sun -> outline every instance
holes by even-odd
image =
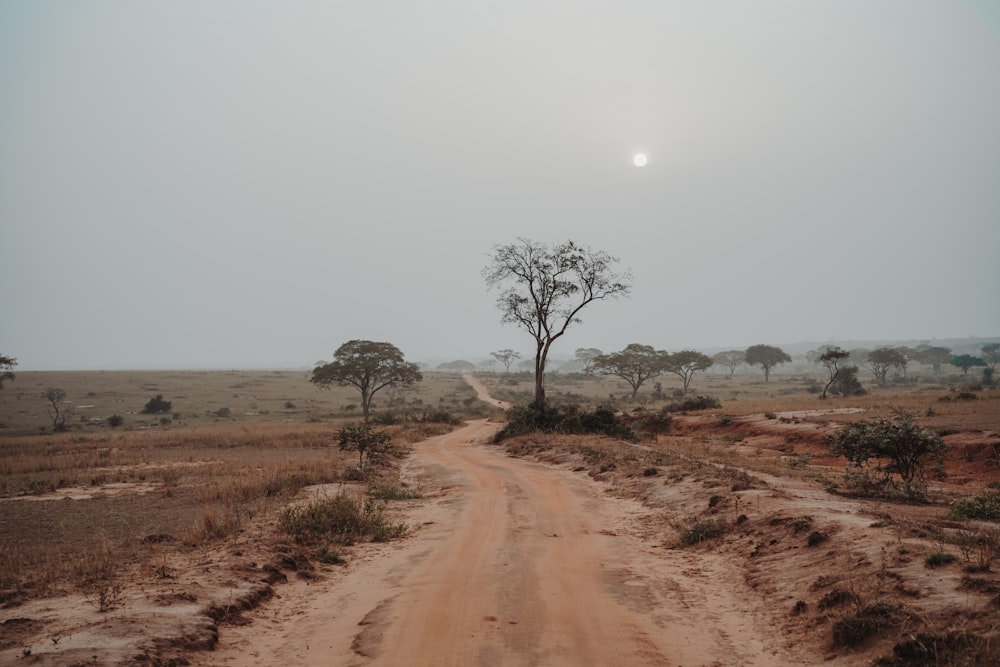
[[[633,162],[636,167],[643,167],[648,163],[648,158],[646,154],[642,153],[636,153],[633,158]]]

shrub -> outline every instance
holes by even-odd
[[[281,514],[280,521],[281,528],[299,543],[308,544],[321,543],[347,545],[363,540],[384,541],[400,536],[406,532],[405,524],[392,523],[385,514],[383,506],[371,500],[363,501],[341,494],[333,497],[319,499],[307,505],[288,508]]]
[[[896,477],[900,480],[903,494],[910,499],[922,499],[924,494],[923,484],[925,459],[930,456],[940,458],[947,447],[935,432],[917,427],[912,413],[899,412],[893,421],[881,418],[869,421],[861,421],[846,425],[839,433],[826,439],[833,453],[847,458],[851,466],[845,475],[845,480],[868,495],[885,495],[888,491],[896,488]]]
[[[944,635],[937,635],[921,632],[906,641],[900,642],[893,647],[892,656],[879,659],[875,664],[895,667],[933,665],[980,665],[997,664],[998,652],[995,642],[991,642],[990,638],[958,632],[950,632]]]
[[[672,412],[680,412],[711,409],[716,409],[722,406],[716,398],[708,396],[699,395],[697,396],[688,398],[681,401],[670,404],[667,409]]]
[[[162,394],[159,394],[148,401],[141,412],[144,414],[163,414],[171,412],[172,406],[172,402],[164,400]]]
[[[827,534],[821,531],[813,531],[807,538],[807,546],[812,547],[816,546],[828,540],[829,538]]]
[[[941,551],[940,551],[929,554],[925,559],[925,564],[927,567],[934,568],[942,566],[953,562],[958,558],[953,554]]]
[[[659,412],[643,416],[634,423],[634,426],[643,432],[652,435],[659,435],[668,433],[672,425],[672,417],[666,409]]]
[[[855,647],[859,646],[882,630],[895,624],[898,616],[899,608],[889,603],[883,602],[878,602],[860,610],[857,614],[842,618],[834,623],[832,630],[834,646]]]
[[[1000,493],[987,493],[979,495],[960,498],[953,502],[946,517],[953,520],[973,520],[1000,521]]]
[[[341,552],[337,549],[327,545],[320,550],[316,555],[316,559],[323,564],[338,565],[346,564],[346,561]]]
[[[821,610],[829,609],[843,605],[847,603],[857,603],[857,595],[843,588],[833,588],[818,601],[818,608]]]
[[[359,455],[358,471],[364,472],[366,462],[378,460],[392,451],[393,447],[390,436],[387,432],[374,428],[369,422],[344,426],[338,433],[337,439],[340,449],[344,451],[357,451]]]
[[[112,428],[116,428],[120,426],[124,423],[124,419],[121,415],[113,414],[107,418],[108,425]]]
[[[538,431],[549,433],[572,434],[600,434],[630,440],[636,439],[634,433],[626,426],[620,423],[612,410],[602,406],[590,412],[582,411],[577,406],[547,406],[540,408],[533,404],[526,407],[518,406],[513,407],[507,412],[508,419],[507,424],[494,437],[494,443],[499,443],[509,438]]]
[[[686,545],[693,545],[719,536],[725,533],[726,529],[725,523],[720,520],[707,520],[696,522],[683,531],[681,537],[682,543]]]
[[[411,488],[404,483],[392,481],[394,482],[384,482],[374,486],[368,492],[371,497],[383,500],[405,500],[421,498],[424,496],[418,491]]]

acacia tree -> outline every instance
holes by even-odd
[[[511,364],[516,360],[521,358],[521,354],[511,349],[503,349],[491,353],[491,357],[499,361],[504,365],[506,374],[509,374]]]
[[[744,357],[745,363],[749,365],[760,365],[765,375],[765,382],[769,382],[769,375],[771,368],[779,364],[791,362],[791,357],[778,347],[768,345],[758,344],[747,348]]]
[[[905,367],[906,361],[903,355],[898,349],[883,347],[868,352],[866,365],[873,374],[880,387],[886,385],[886,377],[889,370],[893,368]]]
[[[931,365],[934,373],[938,375],[941,371],[942,364],[949,362],[952,356],[952,352],[949,348],[937,346],[922,345],[917,348],[920,353],[920,361],[925,364]]]
[[[406,362],[402,352],[395,346],[386,342],[376,342],[356,339],[346,342],[334,352],[334,361],[317,366],[312,373],[311,382],[322,388],[327,388],[333,385],[354,387],[360,391],[363,418],[366,423],[369,419],[372,398],[380,390],[387,387],[403,387],[410,386],[422,380],[422,376],[416,363]]]
[[[914,348],[906,346],[899,346],[893,349],[900,355],[900,359],[898,366],[904,378],[907,378],[907,369],[910,362],[920,359],[920,352]]]
[[[660,375],[667,370],[668,353],[661,351],[657,351],[652,346],[633,343],[620,351],[598,356],[594,361],[593,368],[596,373],[616,376],[626,381],[632,389],[631,400],[635,400],[639,389],[645,381]]]
[[[849,357],[850,353],[837,346],[827,346],[821,354],[817,358],[817,362],[825,366],[828,372],[828,381],[821,394],[820,399],[826,399],[829,388],[836,382],[841,371],[839,364],[843,360]]]
[[[683,392],[686,394],[693,376],[696,371],[707,369],[714,363],[712,358],[700,352],[689,350],[685,350],[679,352],[667,355],[666,360],[666,370],[680,377],[683,383]]]
[[[988,365],[983,359],[969,354],[963,354],[952,357],[950,361],[951,365],[958,367],[963,371],[963,376],[967,376],[969,369],[973,367],[984,367]]]
[[[604,353],[599,348],[578,348],[575,352],[575,359],[583,365],[583,371],[585,375],[589,375],[593,372],[595,360]]]
[[[717,353],[712,357],[713,363],[725,367],[729,369],[729,377],[733,377],[737,366],[745,362],[745,352],[740,350],[730,350]]]
[[[563,336],[570,325],[580,322],[579,312],[593,302],[627,295],[630,290],[631,274],[616,274],[611,266],[619,260],[602,251],[595,251],[571,242],[550,246],[521,238],[515,243],[494,246],[490,264],[484,268],[482,274],[489,288],[499,288],[498,306],[502,313],[501,322],[524,328],[534,339],[536,347],[534,363],[535,387],[533,407],[545,409],[544,371],[551,347],[556,340]]]
[[[995,342],[986,344],[981,347],[982,358],[989,367],[991,369],[995,371],[997,364],[1000,363],[1000,343]]]
[[[0,388],[2,390],[4,381],[15,379],[15,375],[12,371],[13,367],[17,365],[17,359],[3,355],[0,355]]]

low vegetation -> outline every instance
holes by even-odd
[[[313,546],[348,545],[367,540],[382,542],[401,536],[406,532],[405,524],[391,521],[386,512],[384,504],[372,498],[359,498],[342,493],[332,497],[317,499],[305,505],[289,507],[282,512],[280,522],[282,529],[299,543]]]

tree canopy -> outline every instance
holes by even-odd
[[[683,393],[687,393],[692,378],[695,372],[709,368],[713,365],[713,359],[703,353],[691,350],[684,350],[679,352],[667,355],[665,361],[665,369],[681,378],[683,385]]]
[[[509,374],[511,364],[516,360],[521,358],[521,354],[509,348],[496,351],[491,353],[491,357],[502,363],[505,368],[505,372]]]
[[[748,347],[743,358],[748,365],[760,365],[765,375],[765,382],[769,382],[769,374],[771,369],[778,364],[791,362],[791,357],[780,348],[768,345],[760,344]]]
[[[831,386],[836,382],[841,371],[840,362],[850,357],[850,353],[837,346],[827,346],[817,358],[817,362],[825,366],[828,372],[828,382],[824,387],[820,397],[822,399],[827,398],[827,393]]]
[[[17,365],[17,359],[3,355],[0,355],[0,388],[2,390],[4,381],[15,379],[15,375],[12,371],[13,367]]]
[[[907,361],[902,352],[897,348],[880,347],[868,353],[867,358],[866,365],[872,372],[876,380],[880,386],[886,385],[886,377],[890,369],[895,368],[905,368]]]
[[[312,373],[311,382],[322,388],[326,388],[333,385],[355,387],[361,394],[361,402],[364,421],[369,420],[372,399],[377,392],[386,387],[395,386],[402,387],[409,386],[423,380],[417,363],[406,362],[403,353],[395,346],[390,343],[356,339],[346,342],[334,352],[334,361],[317,366]]]
[[[729,368],[729,377],[733,377],[736,367],[741,364],[745,363],[745,351],[739,350],[729,350],[716,353],[712,358],[714,364]]]
[[[948,448],[933,431],[922,429],[915,423],[915,417],[912,413],[898,412],[893,420],[879,418],[869,421],[861,421],[845,425],[836,435],[828,438],[832,451],[847,458],[853,468],[862,472],[857,484],[867,493],[882,494],[894,486],[897,476],[901,483],[904,494],[909,497],[920,497],[923,493],[922,483],[926,458],[930,456],[939,456]],[[868,471],[874,472],[879,478],[873,480]]]
[[[948,348],[939,346],[921,345],[916,348],[920,354],[919,361],[932,367],[934,373],[940,373],[942,365],[949,362],[952,356],[952,351]]]
[[[482,273],[488,287],[500,290],[497,302],[502,314],[501,322],[521,327],[533,337],[536,347],[534,364],[535,378],[534,406],[545,408],[544,373],[551,345],[564,334],[571,324],[580,323],[580,311],[593,302],[627,295],[630,291],[631,275],[615,273],[611,267],[619,260],[602,251],[595,251],[570,241],[551,246],[521,238],[515,243],[494,246],[491,260]]]
[[[984,367],[988,364],[981,358],[968,354],[959,355],[953,356],[950,361],[951,365],[958,367],[963,371],[963,376],[967,376],[969,369],[973,367]]]
[[[997,364],[1000,363],[1000,343],[994,342],[992,343],[987,343],[981,347],[982,358],[991,369],[995,370]]]
[[[626,381],[632,389],[631,399],[635,401],[639,389],[643,383],[652,378],[660,375],[667,370],[668,353],[661,351],[657,351],[652,346],[635,343],[631,343],[620,351],[598,356],[594,361],[593,368],[596,373],[616,376]]]
[[[597,348],[577,348],[574,353],[574,357],[583,367],[583,371],[585,375],[590,375],[593,371],[594,362],[599,356],[603,354],[603,351]]]

